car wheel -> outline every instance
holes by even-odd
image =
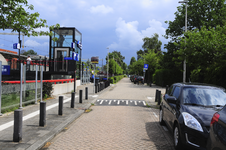
[[[164,125],[165,123],[163,119],[163,113],[162,109],[160,109],[159,114],[159,119],[160,125]]]
[[[180,133],[179,130],[178,125],[176,124],[173,131],[174,131],[173,134],[174,142],[174,146],[176,150],[181,150],[182,149],[181,142],[180,134],[178,133]]]

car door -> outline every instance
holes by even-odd
[[[173,84],[169,89],[168,92],[167,94],[166,92],[166,96],[165,94],[164,98],[162,106],[163,105],[162,107],[163,111],[164,119],[167,125],[168,124],[169,126],[169,118],[170,114],[169,116],[170,111],[170,107],[166,99],[168,98],[166,97],[170,97],[168,96],[172,95],[172,92],[174,88]]]
[[[178,107],[177,108],[176,104],[168,103],[169,107],[169,112],[168,116],[169,122],[168,120],[170,128],[173,129],[174,120],[176,119],[176,114]],[[173,89],[172,95],[171,96],[175,97],[177,100],[177,102],[180,95],[181,91],[181,87],[179,86],[175,86]]]

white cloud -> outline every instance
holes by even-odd
[[[132,50],[136,51],[142,48],[143,40],[141,40],[145,37],[152,37],[155,33],[159,34],[159,39],[165,39],[161,37],[165,32],[165,28],[162,27],[162,23],[153,19],[154,20],[150,20],[149,23],[150,27],[146,28],[145,30],[139,31],[138,30],[139,21],[134,21],[126,23],[122,18],[119,18],[117,22],[116,23],[116,34],[118,38],[118,42],[114,42],[109,46],[107,46],[111,49],[130,50]]]
[[[108,6],[103,5],[99,5],[95,7],[93,6],[91,7],[90,12],[95,14],[98,13],[104,14],[113,13],[114,10],[112,10],[114,9]]]
[[[33,40],[29,40],[25,41],[25,46],[36,47],[37,46],[41,46],[41,44]]]

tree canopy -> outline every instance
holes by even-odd
[[[23,33],[28,36],[28,37],[32,35],[32,36],[51,35],[48,31],[38,31],[34,29],[45,27],[47,27],[49,26],[45,24],[48,22],[44,19],[38,19],[39,15],[39,13],[38,12],[32,13],[29,12],[33,10],[34,10],[34,6],[28,4],[27,0],[1,0],[0,3],[0,29],[4,29],[2,30],[8,29],[12,29],[12,31],[22,32]],[[54,26],[51,26],[48,28],[52,29],[55,27],[60,27],[59,23]]]
[[[159,51],[161,51],[161,48],[162,42],[158,40],[159,36],[156,32],[151,38],[147,37],[143,38],[143,42],[144,42],[142,46],[142,49],[143,47],[145,53],[149,52],[148,51],[148,49],[154,49],[156,53]]]
[[[36,54],[38,53],[33,50],[27,50],[29,51],[22,50],[21,53],[23,55],[27,55],[25,56],[32,55],[38,55]]]

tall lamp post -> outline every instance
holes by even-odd
[[[179,3],[185,3],[186,8],[185,19],[185,32],[187,32],[187,2],[189,1],[185,0],[183,1],[179,1]],[[185,57],[183,64],[184,71],[183,72],[183,81],[185,84],[186,80],[186,59]],[[186,40],[185,41],[186,43]]]
[[[109,62],[109,48],[107,46],[108,52],[108,58],[107,71],[107,81],[108,79],[108,74]]]

